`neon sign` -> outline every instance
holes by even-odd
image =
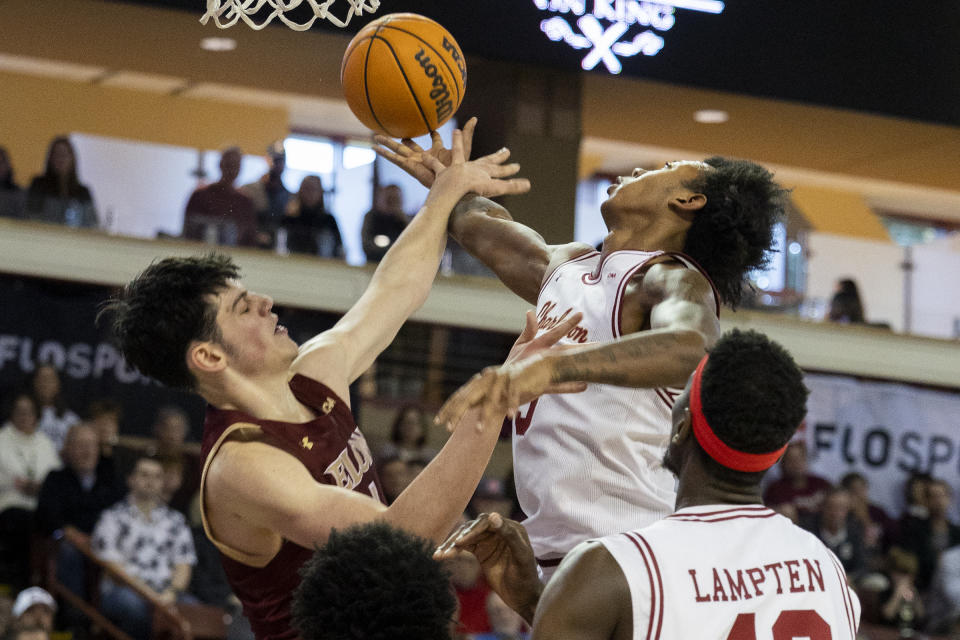
[[[638,55],[655,56],[664,46],[664,39],[656,32],[666,32],[675,25],[674,10],[681,9],[714,14],[721,14],[725,4],[719,0],[658,0],[654,2],[635,0],[532,0],[539,10],[556,14],[540,23],[541,30],[554,42],[563,42],[575,49],[588,49],[581,66],[585,70],[590,70],[602,63],[610,73],[617,74],[623,69],[620,59]],[[630,32],[636,26],[647,28],[631,36]]]

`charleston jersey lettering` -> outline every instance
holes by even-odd
[[[673,512],[675,480],[661,465],[671,426],[670,411],[678,389],[639,389],[593,384],[580,394],[548,395],[520,408],[513,422],[514,471],[519,502],[528,519],[523,521],[538,559],[557,559],[584,540],[650,524]],[[611,341],[621,336],[621,312],[624,292],[631,278],[663,252],[615,251],[601,263],[601,253],[591,252],[560,265],[545,280],[538,298],[537,318],[542,333],[577,311],[583,314],[582,322],[561,339],[560,345]],[[697,267],[684,256],[670,254],[689,268]]]
[[[859,623],[861,603],[848,585],[841,563],[814,535],[794,525],[788,519],[763,506],[711,505],[685,508],[648,527],[602,538],[601,542],[618,563],[629,584],[632,606],[634,640],[653,640],[673,638],[700,638],[704,640],[854,640]]]

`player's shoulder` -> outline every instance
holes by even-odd
[[[572,242],[567,244],[557,245],[550,245],[549,250],[550,258],[544,274],[545,278],[562,265],[573,260],[593,254],[599,255],[595,248],[587,244],[578,242]]]
[[[579,585],[597,585],[599,580],[609,581],[610,588],[616,589],[618,582],[608,580],[618,575],[623,576],[623,570],[617,560],[604,543],[602,538],[582,542],[572,549],[564,558],[551,582],[558,581],[558,585],[565,585],[569,588]]]

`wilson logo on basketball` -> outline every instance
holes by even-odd
[[[453,59],[461,75],[461,79],[465,85],[466,77],[466,66],[462,56],[455,43],[451,42],[448,38],[444,37],[442,44],[443,49],[447,51]]]
[[[445,80],[435,64],[432,63],[430,57],[422,47],[414,56],[421,66],[425,75],[432,80],[433,89],[429,92],[429,98],[434,101],[436,109],[437,120],[441,121],[453,111],[453,104],[450,98],[450,93]]]

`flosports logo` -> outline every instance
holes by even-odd
[[[551,41],[562,42],[576,49],[589,49],[580,66],[585,70],[591,70],[602,62],[610,73],[617,74],[623,69],[620,59],[638,55],[655,56],[665,45],[664,39],[656,32],[666,32],[675,25],[675,10],[680,9],[716,14],[722,13],[725,4],[719,0],[660,0],[653,2],[634,0],[532,0],[539,10],[556,14],[540,22],[540,28]],[[646,28],[638,33],[630,34],[635,27]]]

